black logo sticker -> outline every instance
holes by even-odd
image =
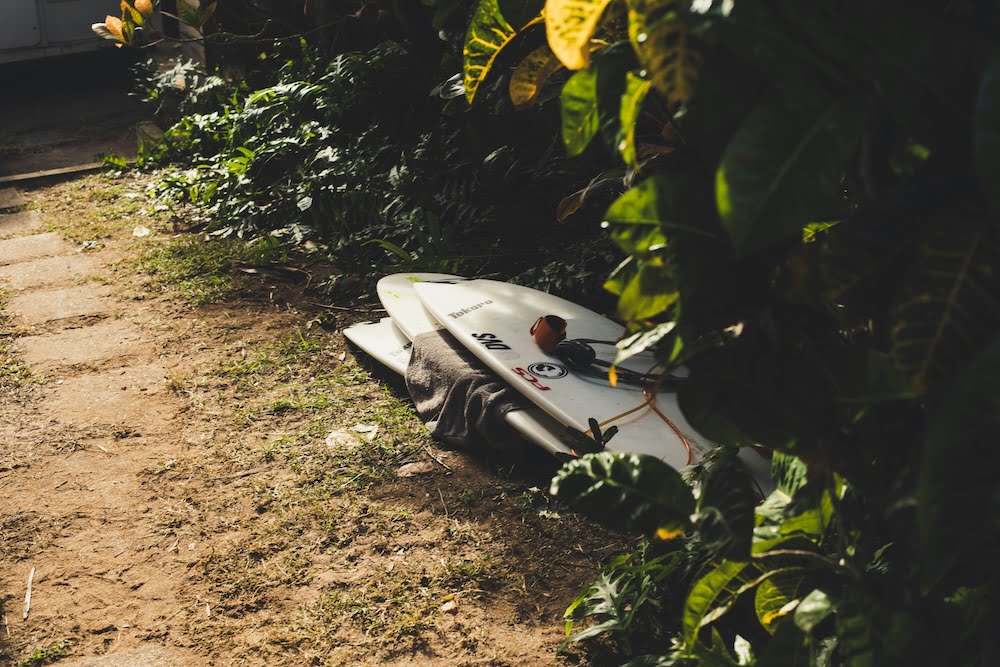
[[[528,365],[528,371],[538,377],[548,379],[558,379],[566,376],[569,372],[565,367],[558,364],[546,362],[541,362]]]

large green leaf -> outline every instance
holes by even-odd
[[[651,82],[638,76],[630,71],[626,76],[625,91],[621,97],[620,116],[621,138],[618,147],[624,161],[628,165],[633,167],[637,166],[637,155],[635,143],[635,133],[643,103],[651,87]]]
[[[794,622],[800,629],[807,633],[811,633],[813,629],[831,615],[835,610],[835,605],[827,593],[819,589],[815,589],[805,596],[795,610],[794,615]]]
[[[791,498],[807,483],[808,469],[805,463],[797,457],[781,452],[774,452],[772,456],[771,474],[775,484],[776,488]]]
[[[726,560],[718,564],[694,583],[688,594],[682,613],[682,636],[686,647],[690,650],[696,646],[700,629],[721,617],[727,612],[760,572],[758,567],[748,562]]]
[[[498,0],[479,0],[467,30],[464,48],[464,76],[466,99],[470,104],[474,101],[478,88],[490,72],[495,60],[503,48],[509,44],[518,33],[530,25],[542,20],[539,15],[515,27],[510,24],[501,11]]]
[[[662,538],[675,536],[686,530],[690,523],[689,518],[694,509],[694,500],[690,489],[678,472],[657,458],[648,455],[604,452],[587,455],[565,464],[552,481],[550,489],[552,494],[573,505],[586,514],[617,529],[637,534],[656,535]]]
[[[892,355],[914,392],[921,392],[930,389],[943,389],[971,358],[975,356],[1000,327],[1000,228],[991,222],[978,220],[956,213],[939,216],[922,245],[915,267],[907,279],[901,300],[893,312]]]
[[[600,119],[597,92],[597,72],[591,69],[577,72],[564,85],[561,95],[561,112],[562,136],[567,155],[571,157],[581,154],[598,132]]]
[[[990,202],[995,212],[1000,212],[1000,56],[995,56],[984,72],[980,84],[975,105],[974,128],[974,154],[980,186]]]
[[[648,72],[653,85],[671,104],[689,101],[693,95],[695,82],[702,58],[687,27],[681,18],[681,10],[686,3],[675,0],[629,0],[629,36],[641,63]]]
[[[1000,339],[995,334],[993,341],[970,365],[951,387],[946,397],[931,416],[927,433],[917,495],[921,574],[924,586],[929,589],[951,573],[961,571],[960,564],[967,561],[996,562],[1000,538],[1000,493],[996,482],[1000,477],[1000,457],[997,452],[1000,429]]]
[[[790,567],[780,569],[771,577],[759,586],[755,595],[755,609],[758,620],[769,633],[774,634],[781,620],[794,610],[801,595],[806,579],[806,570],[802,567]]]
[[[620,294],[617,308],[619,317],[626,322],[634,322],[655,317],[677,302],[679,295],[673,271],[665,259],[658,255],[640,262],[638,270]]]
[[[605,219],[609,224],[656,225],[665,232],[673,230],[687,232],[700,236],[710,238],[711,234],[679,218],[674,199],[670,180],[672,176],[660,174],[647,179],[623,194],[611,205],[605,214]]]
[[[551,50],[567,68],[577,70],[589,66],[590,41],[596,30],[605,9],[612,0],[547,0],[545,6],[545,20],[547,37]]]
[[[634,52],[627,43],[622,42],[603,49],[595,55],[591,67],[597,72],[596,90],[600,131],[607,145],[613,148],[617,146],[622,127],[621,122],[621,107],[626,88],[628,75],[637,65]]]
[[[839,196],[843,174],[858,145],[864,117],[864,105],[856,98],[844,97],[823,103],[819,100],[792,103],[776,96],[762,102],[751,114],[730,141],[716,175],[716,201],[721,218],[738,253],[748,254],[789,239],[801,239],[801,230],[808,223],[828,217],[829,207]]]

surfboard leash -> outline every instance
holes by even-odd
[[[687,465],[695,462],[694,452],[690,441],[678,426],[656,406],[656,393],[651,386],[650,372],[640,373],[626,369],[615,369],[613,365],[597,359],[591,344],[616,345],[612,342],[589,339],[576,339],[566,340],[567,323],[565,319],[555,315],[545,315],[539,317],[530,329],[530,333],[541,350],[547,354],[557,356],[569,366],[577,372],[606,379],[608,373],[595,370],[596,365],[615,370],[618,378],[628,383],[641,387],[645,399],[643,403],[599,423],[599,428],[612,423],[647,407],[653,410],[670,428],[681,441],[687,454]],[[585,434],[592,435],[592,430],[588,429]],[[664,378],[657,378],[662,382]]]

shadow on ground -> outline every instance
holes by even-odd
[[[96,162],[102,153],[113,153],[133,158],[136,150],[136,125],[141,119],[141,103],[129,94],[135,81],[130,69],[140,55],[133,51],[109,49],[98,52],[0,65],[0,84],[4,102],[0,107],[0,178],[21,174],[64,168]]]

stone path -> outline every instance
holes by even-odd
[[[169,453],[164,444],[180,438],[184,429],[180,403],[167,387],[169,370],[177,363],[158,346],[156,315],[120,300],[98,280],[102,267],[98,257],[83,253],[54,234],[43,232],[44,219],[24,206],[30,203],[20,192],[0,189],[0,304],[16,337],[14,353],[32,369],[37,386],[30,401],[14,401],[0,395],[0,598],[6,635],[38,647],[62,640],[54,629],[70,617],[87,645],[79,652],[93,657],[60,662],[70,667],[130,667],[142,665],[203,665],[206,661],[183,647],[161,645],[156,641],[167,619],[162,606],[149,603],[174,597],[192,557],[177,547],[178,537],[162,534],[152,518],[163,512],[168,500],[152,494],[136,473]],[[35,566],[29,619],[21,619],[27,576]]]

